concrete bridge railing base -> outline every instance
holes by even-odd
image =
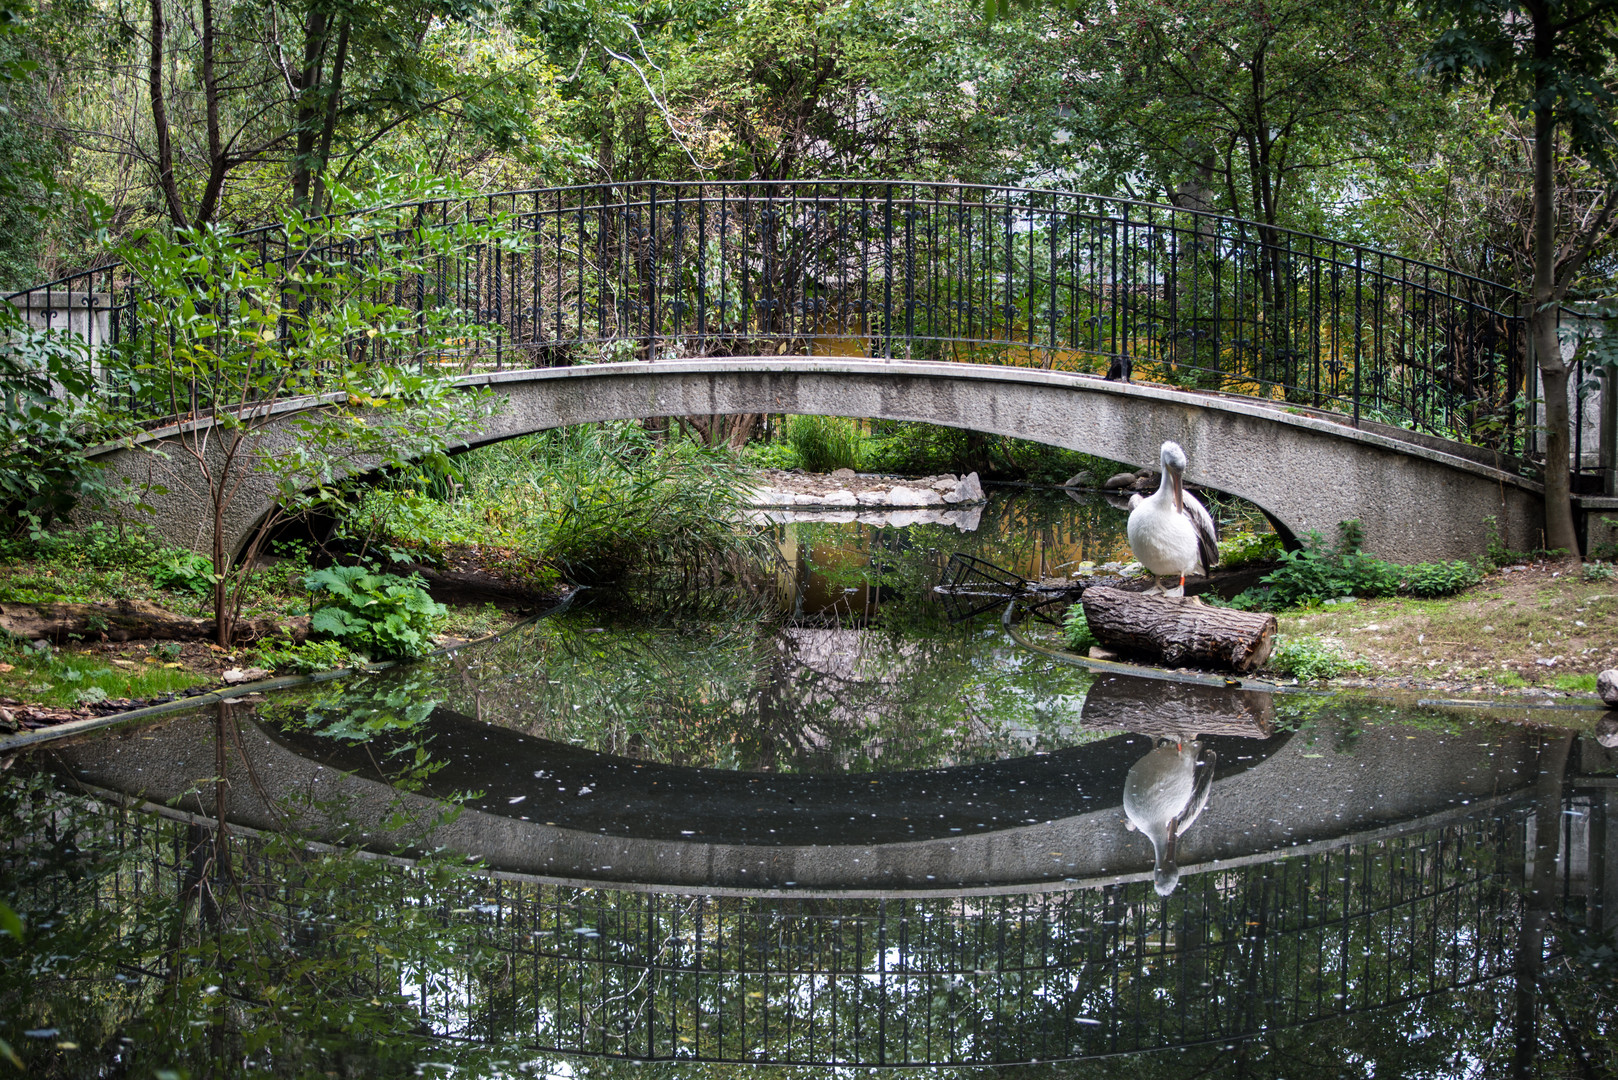
[[[1493,535],[1515,550],[1539,546],[1544,500],[1540,484],[1477,459],[1477,449],[1426,438],[1408,440],[1260,401],[1217,397],[1044,370],[978,365],[822,357],[700,359],[509,371],[468,376],[465,385],[490,387],[507,402],[472,442],[477,445],[584,422],[664,416],[771,412],[919,421],[1016,437],[1142,466],[1156,466],[1162,441],[1177,440],[1189,454],[1188,480],[1248,499],[1296,537],[1317,530],[1333,539],[1338,523],[1356,518],[1363,526],[1367,551],[1403,564],[1484,554]],[[150,451],[179,437],[180,428],[152,432],[145,445],[112,449],[102,455],[113,477],[132,485],[162,484],[166,491],[148,491],[152,528],[169,541],[206,551],[209,544],[206,490],[180,453],[157,459]],[[226,515],[227,547],[239,551],[272,506],[273,486],[255,476],[246,482]],[[274,454],[296,436],[293,424],[269,426],[257,453]],[[285,405],[287,416],[318,401]]]

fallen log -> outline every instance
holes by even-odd
[[[98,603],[58,603],[36,604],[0,603],[0,629],[14,637],[30,641],[44,639],[59,644],[72,640],[124,642],[135,640],[213,640],[216,636],[214,621],[178,615],[144,601],[122,600]],[[280,634],[300,643],[307,637],[309,620],[306,616],[288,618],[267,616],[237,620],[232,639],[238,642],[254,641]]]
[[[1265,739],[1273,735],[1275,722],[1274,694],[1267,692],[1117,675],[1098,675],[1085,695],[1080,724],[1086,730],[1119,729],[1163,739],[1192,740],[1203,734]]]
[[[1159,659],[1168,666],[1196,665],[1248,673],[1263,665],[1270,653],[1278,623],[1273,615],[1206,606],[1194,598],[1158,596],[1094,586],[1084,591],[1081,602],[1092,635],[1105,646]]]

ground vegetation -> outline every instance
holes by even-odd
[[[744,508],[747,471],[728,449],[711,447],[701,440],[654,432],[634,421],[577,426],[513,440],[456,457],[448,469],[433,476],[417,468],[366,493],[349,513],[344,529],[367,545],[382,544],[430,563],[439,563],[472,552],[483,566],[541,589],[561,584],[602,585],[637,577],[696,582],[714,565],[761,555],[756,533],[738,525]]]

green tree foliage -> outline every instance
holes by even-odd
[[[98,500],[105,495],[100,469],[84,457],[85,448],[115,431],[115,420],[103,407],[87,352],[77,337],[44,331],[28,325],[10,304],[0,303],[0,531],[14,534],[25,529],[36,534],[67,515],[82,500]]]
[[[571,72],[564,85],[566,134],[590,157],[593,179],[777,179],[874,176],[976,179],[1003,170],[1006,129],[991,83],[998,83],[983,29],[951,6],[911,0],[835,4],[820,0],[718,0],[700,4],[635,3],[534,5],[527,11],[531,24],[548,43],[553,64]]]
[[[1614,201],[1618,196],[1618,160],[1613,153],[1618,131],[1613,109],[1618,102],[1610,83],[1611,68],[1618,51],[1618,6],[1603,0],[1424,0],[1422,12],[1444,27],[1425,55],[1425,69],[1442,83],[1453,86],[1478,83],[1489,90],[1493,101],[1532,119],[1531,314],[1529,332],[1545,393],[1545,529],[1547,546],[1578,558],[1567,466],[1570,450],[1568,374],[1557,333],[1560,308],[1590,257],[1615,232]],[[1557,222],[1558,138],[1592,166],[1601,192],[1583,219]]]
[[[175,239],[156,232],[121,251],[144,288],[138,307],[143,334],[111,351],[112,381],[153,414],[181,417],[208,411],[208,422],[181,426],[170,438],[138,444],[153,453],[155,467],[169,482],[197,486],[206,494],[202,535],[209,537],[219,643],[228,645],[243,588],[269,531],[285,518],[338,500],[348,474],[442,455],[496,407],[489,395],[455,390],[453,347],[479,337],[473,314],[445,304],[420,307],[403,293],[402,282],[429,271],[448,272],[475,252],[507,242],[500,222],[409,228],[409,218],[389,211],[332,218],[308,218],[291,209],[283,220],[284,258],[266,263],[258,243],[207,227],[181,230]],[[253,473],[273,478],[277,506],[258,526],[238,559],[227,538],[227,520],[245,481]],[[290,420],[292,434],[266,439],[283,421],[259,402],[299,396],[319,404]]]
[[[1026,39],[1063,78],[1048,109],[1064,113],[1063,155],[1050,158],[1059,167],[1063,157],[1095,186],[1172,200],[1183,207],[1218,210],[1271,225],[1318,226],[1351,175],[1397,152],[1422,110],[1419,90],[1406,76],[1423,41],[1420,24],[1407,9],[1367,7],[1342,0],[1246,0],[1240,3],[1169,4],[1160,0],[1126,0],[1120,3],[1087,3],[1048,10],[1033,19],[1045,32]]]
[[[174,228],[219,222],[256,223],[270,219],[287,203],[309,210],[331,206],[333,182],[367,181],[372,167],[400,154],[419,161],[463,160],[451,143],[471,140],[480,151],[524,156],[536,142],[545,67],[499,22],[497,9],[478,0],[415,0],[405,4],[285,0],[256,4],[192,0],[150,0],[132,7],[89,0],[57,0],[42,7],[29,21],[38,45],[34,57],[50,80],[50,116],[36,127],[72,148],[74,181],[103,195],[115,207],[120,230],[160,222]]]

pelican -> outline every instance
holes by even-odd
[[[1129,545],[1136,558],[1153,577],[1155,583],[1150,591],[1175,596],[1184,596],[1184,578],[1189,574],[1205,573],[1218,561],[1217,528],[1210,514],[1198,499],[1183,490],[1183,474],[1187,461],[1185,453],[1177,443],[1170,441],[1162,444],[1161,453],[1162,476],[1157,490],[1148,497],[1132,496],[1127,531]],[[1179,575],[1179,586],[1173,590],[1166,590],[1160,578]]]
[[[1178,839],[1191,825],[1207,804],[1217,756],[1210,748],[1204,752],[1199,741],[1164,741],[1132,766],[1126,778],[1123,801],[1129,831],[1140,831],[1151,841],[1154,851],[1154,887],[1159,896],[1168,896],[1176,888],[1179,872],[1175,857]]]

